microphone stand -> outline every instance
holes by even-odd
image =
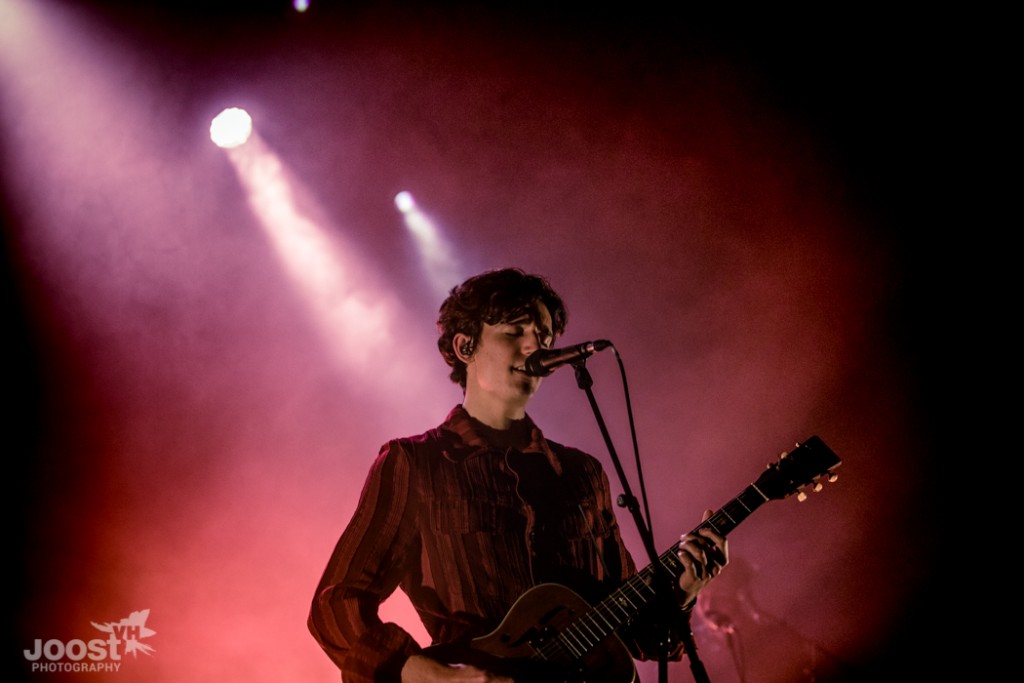
[[[631,492],[630,486],[592,390],[594,381],[586,366],[586,359],[572,362],[578,387],[585,392],[603,437],[623,490],[617,501],[620,507],[625,507],[631,513],[652,567],[656,568],[655,575],[657,579],[654,587],[656,594],[661,596],[663,612],[667,615],[672,614],[670,606],[675,604],[675,595],[670,576],[666,574],[654,545],[653,535],[643,519],[637,499]],[[697,683],[710,683],[707,673],[698,656],[695,640],[692,633],[689,612],[684,615],[676,609],[676,625],[689,659],[692,672]],[[668,648],[671,642],[671,616],[664,625],[665,632],[662,636],[658,656],[659,682],[668,683]]]

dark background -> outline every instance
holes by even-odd
[[[390,198],[408,188],[442,224],[459,262],[447,286],[480,269],[512,264],[547,274],[570,303],[569,341],[611,337],[627,365],[656,525],[663,543],[735,494],[782,448],[817,432],[845,458],[838,482],[810,501],[772,503],[730,539],[735,568],[709,596],[760,622],[740,629],[748,681],[914,679],[987,668],[993,655],[973,644],[993,589],[970,568],[989,556],[970,549],[959,452],[962,326],[951,322],[971,307],[960,286],[973,263],[959,212],[974,182],[972,149],[987,132],[978,122],[986,97],[973,21],[872,10],[707,12],[685,5],[528,5],[317,3],[302,15],[282,3],[10,3],[1,74],[6,318],[9,322],[8,407],[16,582],[14,666],[31,679],[94,676],[27,673],[20,651],[35,638],[85,638],[90,624],[151,607],[153,657],[125,663],[115,680],[336,679],[302,624],[312,589],[353,504],[370,458],[386,437],[432,427],[458,398],[431,348],[433,316],[442,294],[428,287]],[[396,313],[397,344],[424,352],[423,362],[396,352],[395,367],[415,366],[439,395],[416,393],[421,376],[371,378],[391,360],[339,368],[262,233],[225,154],[202,139],[212,114],[232,104],[249,108],[264,139],[319,207],[320,224],[341,237],[367,277],[354,280]],[[552,438],[580,444],[609,463],[569,373],[548,379],[530,412]],[[720,631],[694,622],[713,681],[738,681],[736,661]],[[623,455],[628,443],[612,358],[591,360]],[[14,27],[31,4],[33,28]],[[681,663],[671,680],[692,680]]]

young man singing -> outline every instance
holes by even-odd
[[[340,669],[345,683],[400,681],[511,681],[516,674],[502,662],[474,657],[439,657],[434,649],[425,650],[399,625],[381,622],[377,608],[398,586],[409,596],[435,646],[465,643],[492,633],[522,595],[537,585],[552,583],[569,588],[593,606],[637,571],[622,541],[612,505],[609,482],[598,460],[582,451],[547,440],[525,410],[542,380],[525,371],[525,360],[539,349],[550,348],[566,327],[567,309],[545,278],[510,268],[482,273],[455,287],[440,308],[438,348],[465,396],[440,426],[417,436],[386,442],[371,468],[354,515],[334,549],[314,597],[308,623],[313,636]],[[708,529],[682,537],[677,554],[681,570],[670,607],[676,614],[692,607],[698,594],[729,560],[726,538]],[[666,644],[665,632],[643,611],[610,637],[622,651],[637,659],[654,658]],[[516,680],[540,680],[545,676],[532,669]],[[675,660],[682,656],[678,642],[667,646]]]

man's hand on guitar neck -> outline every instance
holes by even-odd
[[[700,592],[728,564],[728,546],[726,538],[709,527],[700,526],[696,532],[683,535],[677,548],[677,555],[685,570],[679,575],[679,588],[684,594],[681,598],[681,604],[685,606],[691,604]],[[702,521],[707,521],[714,513],[710,509],[705,511]]]
[[[453,681],[459,683],[514,683],[513,679],[507,677],[494,675],[484,670],[468,665],[450,665],[441,663],[423,655],[412,655],[406,662],[401,673],[402,683],[428,683],[436,681]]]

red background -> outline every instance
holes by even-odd
[[[928,136],[929,118],[941,110],[932,84],[946,53],[912,33],[910,20],[775,14],[710,19],[685,9],[583,5],[557,12],[528,6],[415,9],[402,3],[317,3],[302,15],[276,2],[148,5],[10,1],[0,15],[4,218],[10,329],[13,536],[18,576],[15,666],[31,680],[204,681],[333,681],[338,673],[305,630],[309,600],[331,548],[352,510],[367,467],[383,440],[433,427],[460,397],[434,347],[434,317],[445,288],[482,269],[513,264],[548,276],[570,305],[566,343],[602,338],[613,340],[626,370],[659,550],[739,492],[780,452],[817,433],[844,458],[838,481],[802,504],[790,498],[761,509],[730,536],[733,563],[705,598],[736,621],[738,647],[699,614],[693,624],[712,681],[777,681],[914,679],[952,664],[931,654],[952,597],[941,582],[938,539],[953,515],[939,498],[944,454],[931,429],[941,378],[930,373],[937,335],[930,325],[945,299],[924,252],[942,213],[934,190],[921,187],[943,153]],[[263,143],[286,170],[304,218],[335,242],[344,291],[326,305],[342,317],[326,327],[297,274],[284,267],[228,156],[207,137],[208,121],[226,105],[249,109]],[[19,654],[36,639],[94,638],[91,622],[115,621],[148,608],[154,654],[125,662],[117,674],[32,674]],[[547,379],[529,411],[550,437],[587,448],[613,469],[585,398],[566,369]],[[413,193],[447,239],[456,265],[440,289],[430,280],[392,199],[402,189]],[[607,351],[587,363],[619,453],[635,472],[616,358]],[[415,616],[397,599],[386,613],[420,635]],[[625,513],[619,517],[635,556],[643,553]],[[671,681],[693,680],[685,664],[674,664]],[[348,299],[370,308],[369,318],[344,308]]]

